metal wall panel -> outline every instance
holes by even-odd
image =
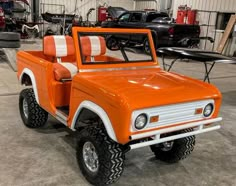
[[[134,5],[134,1],[132,0],[101,0],[98,2],[103,3],[103,2],[107,3],[108,6],[113,6],[122,7],[128,10],[133,10]]]
[[[64,9],[66,14],[75,14],[73,13],[80,15],[85,18],[86,16],[87,11],[91,8],[96,8],[96,0],[83,0],[85,1],[76,0],[78,1],[74,0],[40,0],[40,11],[42,12],[59,13],[63,13]],[[91,19],[95,21],[96,19],[96,11],[93,11],[91,15]],[[76,3],[77,1],[77,5]]]
[[[192,8],[192,9],[205,10],[210,11],[231,12],[236,12],[236,0],[174,0],[173,7],[173,17],[176,18],[177,14],[178,7],[181,5],[186,5]],[[198,18],[200,24],[208,24],[209,13],[199,13]],[[218,31],[217,30],[215,39],[214,50],[217,47],[222,36],[222,32]],[[232,40],[230,39],[227,44],[226,48],[224,52],[228,55],[232,55],[232,51],[229,49],[232,48]],[[215,25],[216,20],[217,16],[217,13],[213,13],[211,16],[209,24],[211,25]],[[207,35],[214,38],[215,28],[214,26],[210,26],[208,32],[210,33]],[[201,27],[201,36],[205,36],[207,32],[207,27],[202,26],[204,27]],[[207,41],[206,49],[212,50],[212,46],[213,45],[208,42]],[[205,48],[205,42],[201,42],[201,48]]]
[[[194,9],[205,10],[215,11],[228,12],[235,12],[236,10],[236,0],[174,0],[173,7],[173,12],[174,10],[173,16],[176,17],[177,13],[178,6],[181,5],[187,5],[192,8]]]
[[[160,10],[160,0],[135,0],[135,10],[140,10],[149,9],[153,9]]]
[[[133,10],[134,5],[134,1],[132,0],[118,0],[120,1],[114,0],[86,0],[80,1],[82,0],[40,0],[40,5],[41,3],[40,9],[41,7],[41,13],[42,11],[46,12],[47,11],[51,13],[64,13],[61,11],[63,11],[61,7],[64,6],[65,8],[65,13],[69,14],[73,14],[76,13],[77,15],[81,15],[84,19],[86,18],[86,14],[90,8],[94,8],[96,9],[99,5],[103,5],[105,4],[108,6],[118,6],[123,7],[129,10]],[[97,15],[97,10],[96,10],[91,13],[90,18],[91,21],[96,21]],[[52,5],[44,5],[43,9],[42,6],[43,2],[45,4],[54,4],[54,6]],[[77,1],[77,5],[76,3]]]

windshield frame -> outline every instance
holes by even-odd
[[[98,28],[78,27],[73,27],[72,31],[73,33],[74,42],[75,46],[77,63],[78,69],[91,69],[100,68],[98,69],[105,68],[118,68],[129,67],[150,66],[159,66],[154,48],[154,44],[152,38],[151,31],[147,29],[124,29],[104,28]],[[80,45],[79,36],[80,32],[81,34],[92,33],[101,33],[99,34],[105,33],[103,34],[110,33],[119,33],[123,34],[128,33],[147,34],[151,50],[151,54],[150,55],[152,59],[149,61],[143,61],[121,62],[123,63],[109,62],[95,63],[91,65],[91,63],[83,63],[83,60],[82,49]]]
[[[121,61],[112,61],[104,62],[106,61],[97,62],[85,61],[85,56],[81,55],[82,66],[83,65],[92,65],[99,64],[97,65],[108,64],[116,64],[131,63],[148,62],[152,62],[153,60],[153,56],[151,52],[149,56],[147,56],[147,59],[143,60],[130,60],[128,56],[128,49],[131,47],[127,47],[121,48],[118,50],[116,51],[120,51],[122,55],[124,55],[126,56],[122,56],[123,60]],[[104,33],[105,36],[113,34],[117,36],[114,37],[120,37],[117,35],[127,35],[127,36],[134,35],[140,36],[147,37],[147,34],[133,33],[123,33],[121,34],[120,32],[118,33],[110,33],[106,32],[108,33]],[[92,36],[96,34],[98,32],[92,32],[88,34],[90,35],[84,35],[84,33],[80,33],[82,32],[78,33],[78,39],[78,43],[80,47],[80,51],[82,55],[82,49],[81,40],[79,38],[85,36]],[[129,61],[126,61],[126,57],[127,59]],[[101,35],[98,36],[102,36],[103,32]],[[150,47],[150,44],[148,40],[149,45]],[[122,39],[125,40],[127,39]],[[124,51],[124,54],[123,53]],[[149,58],[151,59],[148,59]]]

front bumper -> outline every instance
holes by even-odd
[[[146,138],[152,138],[152,140],[151,140],[130,145],[130,149],[134,149],[138,148],[152,145],[161,143],[178,139],[194,135],[212,131],[215,130],[219,129],[222,127],[219,125],[210,126],[204,127],[207,125],[217,122],[221,121],[223,119],[220,117],[218,118],[210,119],[201,121],[193,122],[188,124],[171,127],[166,128],[154,131],[147,132],[145,133],[137,134],[130,136],[131,140],[136,140]],[[194,128],[194,131],[189,132],[170,136],[161,138],[161,134],[171,133],[172,132],[181,130],[185,129],[189,129],[187,128]]]

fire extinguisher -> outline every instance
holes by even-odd
[[[183,6],[183,5],[179,6],[178,9],[176,23],[179,24],[187,24],[188,20],[188,11],[192,9],[186,5]]]

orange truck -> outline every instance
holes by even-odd
[[[176,73],[163,71],[159,66],[150,30],[142,29],[81,28],[73,28],[73,37],[67,36],[47,36],[43,38],[43,51],[19,51],[17,55],[18,79],[22,85],[31,86],[20,93],[19,100],[19,108],[23,122],[27,127],[36,128],[43,126],[47,121],[48,113],[72,130],[78,133],[76,154],[81,172],[90,183],[96,185],[104,185],[113,183],[121,176],[124,166],[124,154],[130,150],[142,147],[149,146],[157,158],[165,162],[174,163],[188,156],[193,150],[195,143],[195,135],[220,129],[218,122],[222,120],[218,115],[221,103],[221,93],[212,85]],[[151,49],[150,54],[143,54],[141,48],[132,44],[132,37],[146,38]]]

